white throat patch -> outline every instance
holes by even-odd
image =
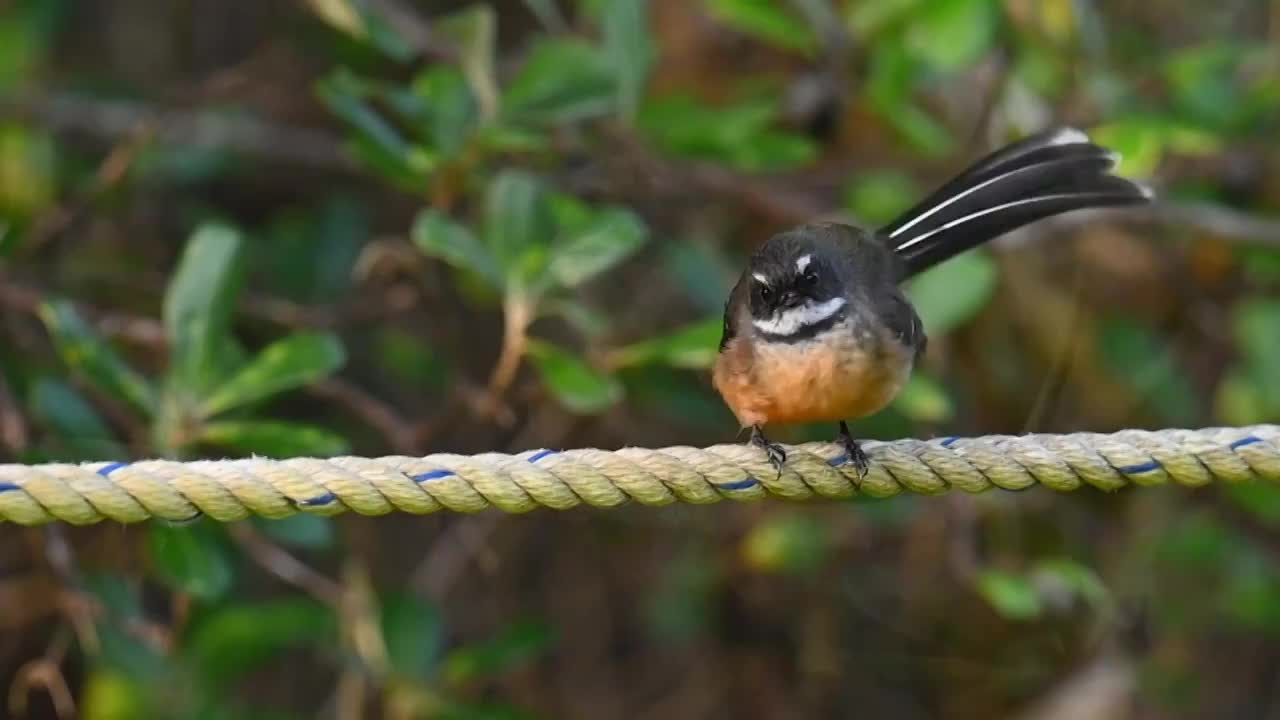
[[[807,327],[818,324],[832,317],[846,305],[846,298],[837,297],[818,304],[807,304],[777,312],[769,319],[754,319],[752,323],[756,329],[769,334],[783,336],[791,335]]]

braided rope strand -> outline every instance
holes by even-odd
[[[584,505],[609,508],[631,503],[657,507],[677,502],[707,504],[725,500],[848,498],[858,494],[884,498],[905,491],[935,495],[953,488],[972,493],[993,489],[1020,490],[1039,485],[1064,492],[1088,486],[1109,492],[1132,485],[1231,483],[1262,479],[1280,483],[1280,425],[1259,425],[1250,427],[958,438],[863,443],[872,465],[862,479],[836,444],[811,443],[789,447],[785,470],[779,475],[757,449],[741,444],[695,447],[547,450],[508,454],[311,458],[87,463],[81,464],[0,465],[0,521],[32,526],[58,521],[81,525],[109,521],[132,523],[152,518],[182,522],[206,515],[224,523],[256,515],[275,519],[300,512],[330,515],[348,511],[364,514],[502,511],[520,514],[540,507],[566,509]]]

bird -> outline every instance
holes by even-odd
[[[849,431],[847,422],[876,414],[895,399],[926,351],[927,333],[902,284],[920,273],[1004,234],[1048,217],[1082,209],[1141,205],[1152,201],[1153,193],[1145,184],[1113,174],[1120,154],[1093,142],[1085,131],[1061,125],[1030,134],[982,157],[882,228],[872,229],[835,222],[813,222],[769,236],[753,253],[725,302],[721,338],[712,371],[712,383],[743,429],[751,428],[749,445],[762,449],[780,477],[787,457],[784,448],[766,437],[765,425],[837,422],[837,440],[862,478],[870,470],[868,457]]]

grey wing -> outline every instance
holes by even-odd
[[[723,320],[722,336],[718,346],[719,351],[723,351],[730,340],[732,340],[736,333],[732,316],[731,304],[732,296],[726,300],[724,311]]]
[[[881,313],[884,322],[902,343],[913,350],[915,358],[919,359],[925,352],[928,342],[927,336],[920,318],[912,305],[899,288],[895,286],[886,294]]]
[[[745,285],[741,277],[735,285],[725,303],[724,309],[722,335],[719,345],[719,351],[723,351],[728,344],[738,334],[737,321],[737,308],[741,301],[739,299],[742,295]]]

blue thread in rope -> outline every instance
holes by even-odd
[[[829,466],[836,467],[845,464],[848,460],[848,454],[841,454],[829,460],[828,461]]]
[[[330,492],[318,497],[307,499],[299,502],[298,505],[306,507],[313,507],[327,505],[337,500],[336,496]]]
[[[1154,460],[1149,462],[1116,468],[1118,471],[1124,474],[1141,474],[1159,469],[1163,466],[1159,462]]]
[[[534,463],[550,455],[556,454],[557,451],[547,449],[543,449],[536,453],[528,459],[528,463]]]
[[[20,489],[16,484],[8,483],[0,483],[0,492],[16,491]]]
[[[412,476],[411,479],[419,483],[455,475],[456,473],[450,470],[440,469]]]
[[[950,448],[954,443],[960,439],[959,437],[955,436],[951,436],[944,439],[940,443],[942,447],[946,448]]]
[[[1247,436],[1236,441],[1230,444],[1229,447],[1234,450],[1243,447],[1256,443],[1261,442],[1261,438],[1254,436]]]
[[[715,485],[718,489],[735,491],[747,489],[758,485],[759,481],[749,476],[742,480]]]
[[[104,477],[109,477],[114,472],[125,467],[127,467],[128,463],[118,462],[114,462],[103,466],[97,470],[97,474],[98,474]]]

